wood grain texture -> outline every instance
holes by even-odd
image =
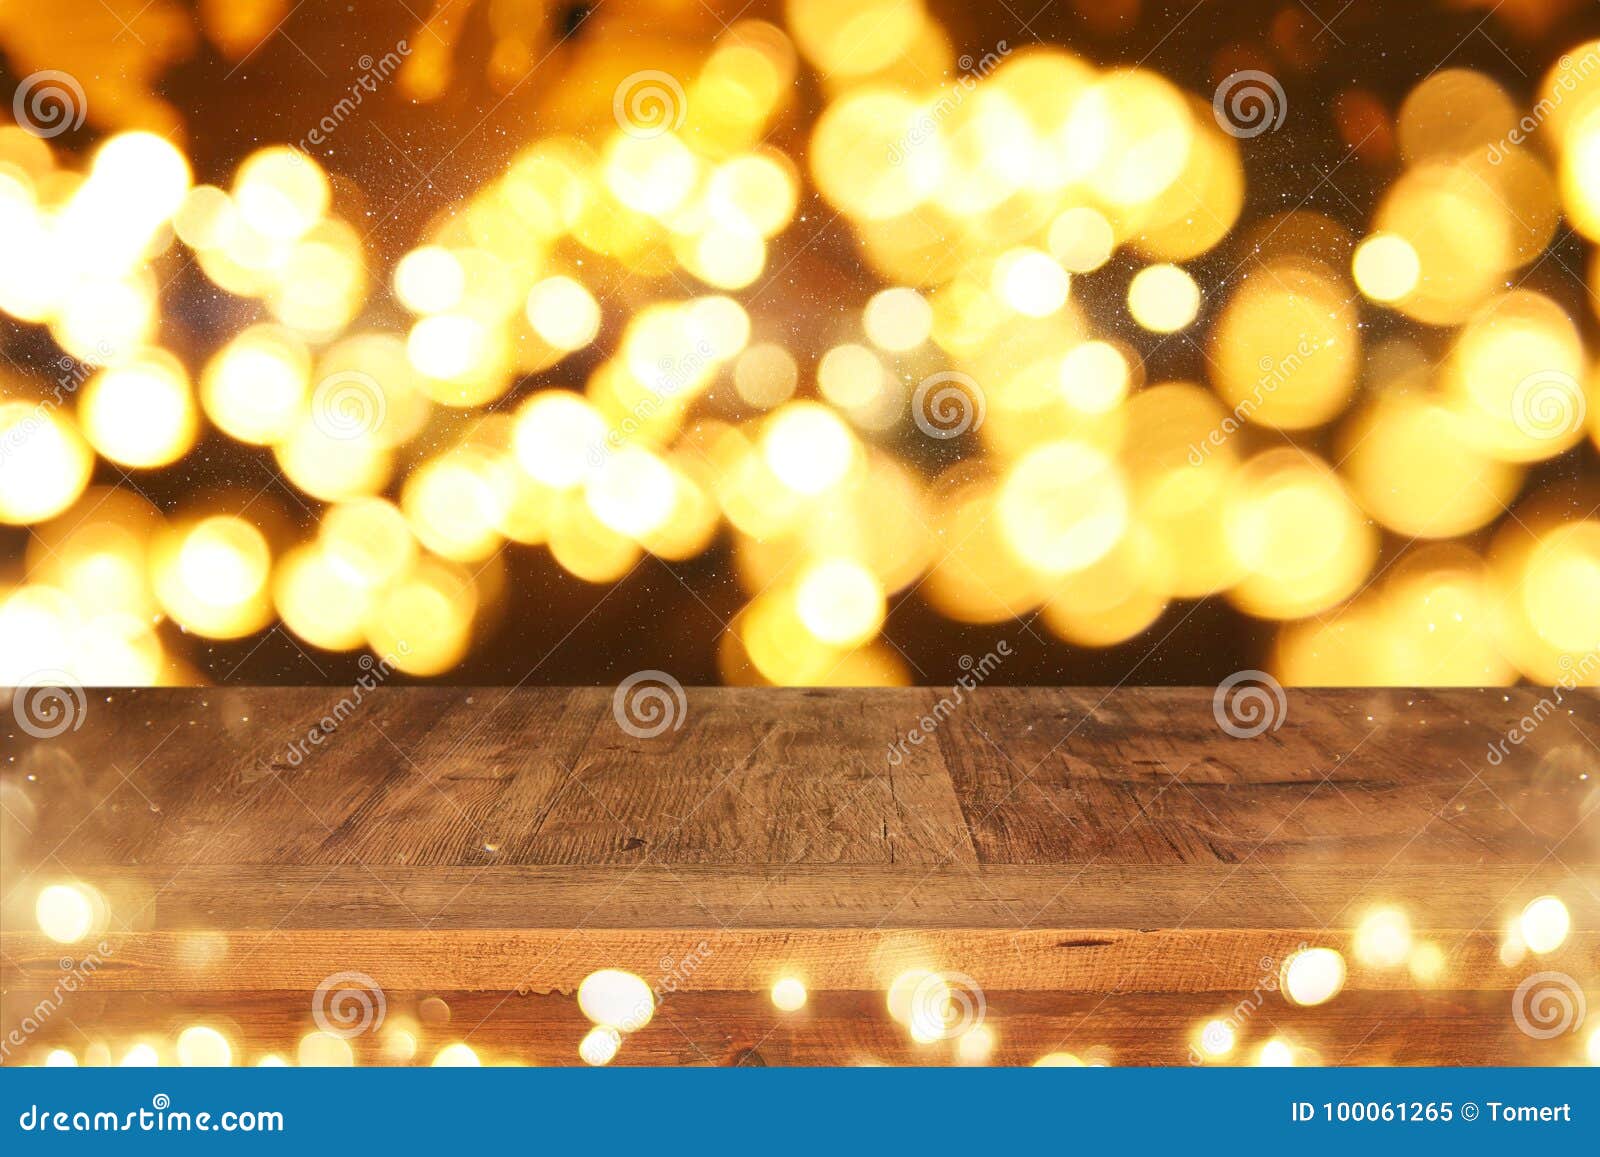
[[[1537,963],[1600,986],[1600,700],[1569,691],[1555,707],[1537,691],[1291,691],[1280,728],[1236,740],[1217,726],[1210,689],[981,689],[974,692],[690,689],[679,725],[645,738],[618,726],[610,689],[379,689],[360,696],[327,689],[91,691],[80,728],[48,740],[4,734],[5,834],[0,973],[7,1025],[59,981],[63,948],[37,931],[31,905],[44,884],[78,879],[105,898],[104,962],[85,989],[120,1026],[144,1009],[224,1000],[251,1041],[282,1050],[261,1025],[307,1022],[309,993],[330,972],[361,970],[393,994],[452,993],[476,1006],[514,993],[564,999],[590,970],[615,965],[645,976],[707,948],[675,1000],[709,1000],[739,1027],[684,1033],[715,1061],[773,1014],[761,992],[789,970],[829,997],[814,1019],[830,1033],[865,999],[879,1022],[886,983],[907,966],[959,970],[1022,1010],[1116,998],[1123,1010],[1159,1007],[1186,1034],[1191,1019],[1258,985],[1300,943],[1349,948],[1352,928],[1374,904],[1398,901],[1448,957],[1440,987],[1419,995],[1404,971],[1354,967],[1337,1011],[1319,1010],[1337,1036],[1357,1006],[1384,1010],[1360,1061],[1422,1047],[1393,1025],[1454,1010],[1475,1026],[1527,973],[1498,959],[1504,923],[1537,894],[1561,895],[1574,925],[1562,949]],[[1444,1061],[1523,1060],[1529,1042],[1481,1027],[1421,1033]],[[1056,1013],[1014,1012],[1018,1054],[1048,1050]],[[881,1059],[929,1059],[878,1028],[838,1034]],[[1160,1064],[1161,1050],[1112,1017],[1103,1035],[1127,1059]],[[666,1041],[633,1050],[636,1059],[697,1059]],[[773,1064],[821,1057],[791,1032]],[[1538,720],[1522,743],[1504,742],[1526,715]],[[295,993],[281,1015],[260,1010]]]

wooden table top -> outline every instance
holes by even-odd
[[[1211,689],[975,689],[837,690],[688,689],[682,712],[657,736],[620,724],[611,688],[383,688],[367,691],[229,688],[88,691],[79,728],[45,740],[4,731],[7,829],[0,979],[14,1000],[58,976],[61,948],[36,930],[31,907],[41,885],[69,878],[93,885],[107,901],[112,966],[94,977],[107,999],[230,1000],[240,1010],[272,993],[308,993],[329,974],[358,968],[396,993],[450,992],[469,1004],[497,993],[566,994],[595,967],[628,967],[648,977],[667,961],[697,958],[679,1007],[712,993],[747,999],[787,970],[851,1006],[911,964],[960,970],[1017,1002],[1156,1001],[1172,1024],[1252,986],[1302,943],[1348,947],[1351,928],[1377,903],[1398,903],[1449,955],[1437,996],[1500,1008],[1524,972],[1499,959],[1502,928],[1534,896],[1559,894],[1572,914],[1573,933],[1541,966],[1566,968],[1593,991],[1600,981],[1600,704],[1586,692],[1345,690],[1289,691],[1279,727],[1238,739],[1219,726]],[[1352,965],[1344,1003],[1420,1000],[1407,972]],[[1528,1042],[1479,1028],[1475,1043],[1451,1038],[1448,1049],[1524,1060]],[[779,1059],[815,1057],[796,1044]]]

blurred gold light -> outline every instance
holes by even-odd
[[[87,487],[94,457],[74,428],[61,413],[42,404],[36,406],[23,402],[0,402],[0,507],[0,523],[28,525],[50,519],[68,508]]]
[[[427,245],[410,251],[397,263],[394,273],[394,289],[402,304],[415,313],[427,314],[444,312],[458,306],[464,294],[466,281],[465,272],[459,259],[448,249],[441,246]]]
[[[1157,333],[1174,333],[1187,327],[1194,321],[1199,309],[1200,293],[1198,286],[1187,272],[1174,265],[1158,264],[1145,267],[1133,277],[1128,288],[1128,307],[1135,321],[1144,328]]]
[[[929,337],[933,320],[933,311],[927,300],[916,290],[908,287],[895,287],[880,291],[868,301],[863,317],[864,328],[869,339],[881,349],[892,352],[905,352],[921,346]]]
[[[608,1064],[616,1057],[622,1042],[621,1034],[614,1028],[608,1025],[596,1025],[581,1039],[578,1050],[580,1058],[587,1064],[593,1066],[603,1066]]]
[[[1066,302],[1070,286],[1070,276],[1048,255],[1035,249],[1019,249],[1004,255],[996,264],[993,276],[993,286],[998,295],[1017,312],[1029,317],[1045,317],[1059,310]]]
[[[183,1030],[176,1041],[176,1054],[180,1065],[187,1067],[226,1067],[232,1064],[232,1049],[226,1038],[218,1031],[208,1026],[194,1025]]]
[[[241,217],[250,227],[264,235],[279,239],[294,239],[307,232],[327,209],[330,197],[329,183],[320,166],[309,155],[285,146],[275,146],[257,151],[242,164],[235,177],[233,197]]]
[[[300,1039],[297,1049],[297,1062],[300,1067],[348,1067],[354,1064],[353,1050],[347,1039],[329,1032],[315,1030]]]
[[[1571,917],[1565,904],[1556,896],[1546,895],[1531,901],[1523,910],[1519,922],[1522,939],[1530,951],[1538,955],[1550,953],[1559,948],[1566,939],[1571,926]]]
[[[1346,975],[1344,958],[1335,950],[1327,948],[1310,948],[1294,952],[1285,961],[1281,970],[1280,984],[1286,997],[1291,1003],[1305,1007],[1320,1005],[1332,999],[1343,989]]]
[[[1353,949],[1356,959],[1365,965],[1383,968],[1394,967],[1406,962],[1412,951],[1412,936],[1409,918],[1399,908],[1387,907],[1375,910],[1364,917],[1356,929]]]
[[[1065,210],[1053,221],[1048,234],[1049,251],[1069,273],[1088,273],[1097,269],[1108,260],[1115,246],[1115,236],[1111,225],[1101,213],[1092,208],[1079,206]]]
[[[178,361],[163,351],[153,351],[102,371],[89,381],[79,402],[82,433],[101,456],[133,468],[154,468],[172,463],[192,448],[198,426],[196,409],[187,377]]]
[[[261,530],[240,518],[228,515],[209,516],[162,538],[152,559],[152,587],[170,615],[189,629],[212,638],[236,638],[258,630],[270,620],[271,607],[266,595],[272,552]]]
[[[84,938],[92,929],[96,921],[95,904],[88,894],[75,885],[50,885],[40,891],[35,906],[35,915],[41,931],[49,938],[59,943],[74,943]]]
[[[599,305],[583,285],[568,277],[558,276],[541,280],[529,290],[525,310],[529,323],[540,337],[558,350],[567,351],[580,349],[592,342],[598,332],[601,318]]]
[[[458,663],[466,652],[477,608],[477,592],[470,575],[436,558],[424,558],[376,594],[365,625],[369,648],[401,670],[419,676],[438,675]]]
[[[784,407],[769,418],[763,431],[762,450],[766,463],[776,477],[793,492],[808,496],[820,494],[843,479],[856,459],[856,446],[853,434],[829,408],[810,402],[797,402]]]
[[[1358,288],[1371,300],[1382,303],[1394,302],[1411,293],[1418,283],[1421,267],[1416,252],[1405,238],[1391,234],[1375,233],[1357,246],[1352,259],[1352,274]]]
[[[850,559],[836,558],[815,563],[801,575],[796,588],[796,605],[801,622],[819,640],[837,647],[858,646],[873,637],[882,625],[886,613],[885,592],[875,576],[859,563]]]
[[[1357,589],[1377,558],[1377,535],[1328,465],[1286,446],[1256,456],[1235,475],[1223,519],[1228,547],[1247,573],[1230,592],[1230,598],[1249,613],[1271,618],[1298,618],[1327,609]]]
[[[533,394],[517,412],[514,434],[514,448],[517,461],[530,476],[545,485],[561,489],[577,485],[596,470],[598,458],[606,448],[608,431],[605,422],[587,401],[572,393],[558,390],[546,390]]]
[[[807,1003],[808,994],[804,983],[795,977],[782,977],[773,984],[770,995],[772,1002],[780,1011],[789,1012],[797,1011]]]
[[[232,340],[206,365],[201,378],[201,401],[208,416],[226,434],[244,443],[272,444],[292,431],[309,396],[310,356],[303,343],[287,331],[265,325],[248,328]]]
[[[654,996],[648,984],[637,975],[619,969],[603,969],[588,975],[580,984],[577,995],[580,1010],[595,1024],[633,1033],[648,1024],[654,1013]]]
[[[1124,484],[1115,464],[1100,450],[1079,441],[1050,442],[1033,450],[1020,459],[1002,485],[997,502],[999,521],[1007,543],[1020,559],[1041,572],[1060,576],[1089,566],[1110,551],[1128,527],[1129,506]]]
[[[435,1056],[432,1062],[432,1067],[481,1067],[481,1062],[476,1052],[464,1042],[454,1042],[441,1049]]]

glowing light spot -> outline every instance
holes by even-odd
[[[480,1067],[481,1063],[477,1054],[470,1046],[463,1042],[456,1042],[446,1046],[437,1053],[432,1062],[432,1067]]]
[[[1538,956],[1555,951],[1566,939],[1571,926],[1571,919],[1567,907],[1558,897],[1547,895],[1531,901],[1522,912],[1519,923],[1522,940],[1530,951]]]
[[[1067,210],[1058,216],[1052,224],[1048,236],[1048,245],[1051,252],[1064,268],[1073,273],[1087,273],[1097,269],[1108,260],[1115,246],[1115,238],[1111,225],[1095,208],[1077,207]]]
[[[1356,928],[1354,940],[1354,953],[1358,961],[1366,965],[1383,968],[1396,966],[1405,963],[1412,950],[1412,934],[1409,920],[1404,912],[1396,908],[1381,908],[1368,914]]]
[[[915,290],[907,287],[895,287],[878,292],[868,301],[862,321],[868,338],[881,349],[892,352],[902,352],[916,349],[929,338],[933,321],[933,310],[927,299]]]
[[[1035,1061],[1032,1067],[1085,1067],[1084,1063],[1077,1055],[1067,1052],[1052,1052],[1041,1057]]]
[[[91,897],[78,887],[71,885],[50,885],[41,890],[36,902],[35,913],[40,930],[51,939],[61,943],[75,943],[88,934],[95,924],[95,905]]]
[[[172,357],[154,353],[103,371],[90,380],[79,403],[83,434],[102,456],[131,468],[154,468],[174,462],[192,446],[197,428],[197,414],[191,391],[181,366]]]
[[[578,1049],[580,1058],[587,1064],[594,1066],[603,1066],[608,1064],[614,1059],[621,1047],[622,1038],[618,1030],[608,1025],[596,1025],[581,1040]]]
[[[21,402],[0,403],[0,523],[27,525],[51,518],[68,508],[86,488],[93,465],[93,456],[76,431],[61,415],[42,404],[36,406]]]
[[[526,302],[526,316],[534,331],[547,343],[559,350],[570,351],[580,349],[593,341],[600,327],[601,314],[599,305],[583,285],[568,277],[558,276],[541,280],[530,289]]]
[[[816,403],[798,402],[777,411],[770,417],[763,433],[762,448],[767,465],[783,484],[796,493],[808,496],[818,495],[843,479],[856,458],[855,440],[847,426],[829,409]]]
[[[1258,1051],[1254,1064],[1259,1067],[1292,1067],[1296,1064],[1293,1049],[1284,1041],[1278,1038],[1273,1038],[1262,1045]]]
[[[1352,273],[1358,288],[1371,300],[1387,303],[1404,298],[1416,288],[1422,270],[1416,251],[1406,239],[1395,234],[1375,233],[1357,246],[1352,259]]]
[[[740,398],[749,405],[761,409],[772,409],[787,401],[793,394],[798,382],[798,368],[793,357],[782,347],[773,343],[760,343],[744,351],[734,365],[734,383]]]
[[[1410,973],[1419,984],[1434,984],[1443,977],[1446,964],[1445,953],[1439,945],[1432,942],[1426,942],[1415,945],[1407,962]]]
[[[354,1064],[354,1053],[347,1039],[328,1032],[314,1031],[304,1036],[298,1044],[297,1057],[299,1067],[348,1067]]]
[[[886,612],[885,592],[876,577],[865,567],[852,559],[836,558],[817,563],[805,570],[796,587],[796,605],[801,622],[818,640],[836,647],[856,647],[871,638],[882,625]]]
[[[420,372],[436,379],[452,379],[467,375],[484,359],[488,349],[488,336],[483,324],[475,318],[453,314],[439,314],[423,317],[417,321],[408,335],[406,346],[409,361]]]
[[[1161,264],[1146,267],[1133,277],[1128,288],[1129,310],[1136,322],[1146,329],[1158,333],[1174,333],[1189,326],[1197,315],[1200,303],[1199,287],[1188,273],[1177,266]]]
[[[48,1053],[44,1062],[44,1067],[78,1067],[79,1062],[76,1056],[69,1050],[57,1048],[52,1050]]]
[[[186,1028],[179,1036],[176,1045],[176,1054],[180,1065],[187,1067],[226,1067],[232,1064],[232,1050],[226,1038],[218,1031],[207,1026],[197,1025]]]
[[[262,1056],[256,1063],[256,1067],[267,1068],[287,1067],[287,1062],[283,1057],[277,1054],[270,1053]]]
[[[1346,975],[1346,966],[1342,955],[1335,950],[1327,948],[1311,948],[1295,952],[1286,959],[1281,969],[1281,986],[1287,999],[1292,1003],[1306,1007],[1320,1005],[1334,998],[1342,990]]]
[[[459,259],[448,249],[432,245],[420,247],[407,253],[396,265],[394,275],[395,292],[401,303],[414,313],[423,314],[439,313],[453,308],[460,303],[466,288],[465,272]]]
[[[674,509],[677,480],[673,470],[654,454],[638,446],[623,445],[607,456],[601,466],[585,485],[585,497],[596,517],[610,529],[635,538],[643,538],[667,525]]]
[[[330,201],[331,191],[327,177],[319,165],[309,156],[285,145],[259,150],[245,161],[236,174],[233,195],[241,218],[258,233],[281,240],[294,240],[310,230],[322,216]]]
[[[885,368],[874,353],[865,346],[851,343],[831,348],[822,358],[818,366],[818,385],[823,397],[835,405],[848,410],[869,405],[883,394],[885,379]]]
[[[956,1057],[960,1064],[967,1065],[980,1065],[988,1062],[997,1047],[998,1039],[995,1030],[987,1024],[979,1024],[968,1029],[956,1039]]]
[[[545,390],[533,395],[518,411],[513,432],[513,445],[518,464],[534,479],[548,486],[565,489],[576,485],[595,472],[608,444],[608,426],[590,404],[576,394],[559,390]]]
[[[802,981],[794,977],[783,977],[773,984],[770,995],[772,1002],[780,1011],[789,1012],[797,1011],[807,1003],[808,995],[806,987]]]
[[[120,1067],[158,1067],[161,1062],[159,1054],[152,1046],[146,1043],[138,1043],[129,1049],[120,1062]]]
[[[654,997],[648,984],[637,975],[617,969],[602,969],[587,976],[579,986],[577,997],[580,1009],[593,1023],[627,1032],[637,1031],[649,1023],[654,1011]]]
[[[1061,394],[1074,408],[1086,413],[1101,414],[1115,410],[1127,396],[1130,386],[1131,374],[1127,359],[1117,347],[1104,341],[1094,340],[1075,345],[1062,359],[1058,377]]]
[[[1059,310],[1066,302],[1070,287],[1070,276],[1048,255],[1038,250],[1022,249],[1006,254],[995,265],[993,287],[998,295],[1017,312],[1030,317],[1045,317]]]
[[[1083,569],[1107,554],[1126,530],[1129,510],[1126,488],[1114,463],[1101,451],[1084,443],[1063,440],[1039,446],[1022,457],[1002,484],[998,498],[999,522],[1007,544],[1024,562],[1042,572],[1058,575]]]
[[[1222,1058],[1232,1053],[1237,1043],[1237,1034],[1232,1025],[1222,1019],[1214,1019],[1203,1023],[1197,1034],[1197,1046],[1200,1053],[1207,1058]]]

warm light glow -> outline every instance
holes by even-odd
[[[1334,998],[1342,989],[1345,981],[1346,967],[1342,956],[1335,950],[1327,948],[1311,948],[1295,952],[1285,960],[1281,973],[1280,983],[1286,998],[1292,1003],[1303,1006],[1320,1005]]]
[[[1378,232],[1365,240],[1355,250],[1352,262],[1352,273],[1358,288],[1370,299],[1383,303],[1396,301],[1411,293],[1418,283],[1421,271],[1419,259],[1411,244],[1402,237]]]
[[[579,986],[577,997],[580,1010],[597,1025],[610,1027],[625,1032],[635,1032],[648,1024],[654,1013],[654,997],[648,984],[635,974],[615,969],[602,969],[587,976]]]
[[[481,1063],[477,1054],[470,1046],[463,1042],[455,1042],[444,1047],[435,1056],[432,1062],[432,1067],[480,1067]]]
[[[802,981],[794,977],[783,977],[773,984],[770,995],[774,1006],[784,1012],[795,1012],[807,1003],[808,995],[806,987]]]
[[[1145,268],[1135,275],[1128,287],[1128,307],[1135,321],[1143,327],[1157,333],[1174,333],[1187,327],[1195,320],[1200,304],[1200,291],[1192,277],[1182,269],[1172,265],[1153,265]]]
[[[1409,919],[1403,911],[1397,908],[1389,907],[1375,910],[1364,917],[1355,931],[1354,954],[1358,961],[1368,966],[1384,968],[1394,967],[1406,962],[1412,950],[1412,935]]]
[[[207,1026],[197,1025],[186,1028],[179,1036],[176,1045],[176,1053],[180,1065],[187,1067],[226,1067],[232,1064],[232,1050],[226,1038],[218,1031]]]
[[[578,1050],[580,1058],[587,1064],[594,1066],[603,1066],[608,1064],[614,1059],[621,1047],[622,1038],[617,1029],[607,1025],[597,1025],[586,1034],[580,1042]]]
[[[71,885],[50,885],[41,890],[36,901],[35,912],[40,930],[49,938],[59,943],[76,943],[89,934],[95,923],[95,904],[89,895],[79,887]]]
[[[1557,896],[1547,895],[1533,900],[1524,908],[1519,921],[1521,936],[1528,949],[1538,956],[1556,951],[1565,941],[1571,926],[1571,917],[1565,904]]]

